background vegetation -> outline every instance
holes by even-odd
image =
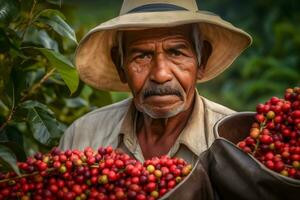
[[[118,15],[122,0],[107,1],[103,0],[68,1],[52,0],[0,0],[0,170],[9,170],[13,167],[16,171],[15,164],[16,160],[21,160],[37,151],[47,151],[53,146],[57,145],[60,137],[67,126],[83,114],[97,108],[121,100],[131,95],[127,93],[97,91],[79,81],[77,73],[72,63],[74,53],[77,43],[89,29],[104,21]],[[257,103],[264,101],[272,96],[282,96],[285,88],[300,85],[300,4],[295,0],[267,0],[263,1],[237,0],[202,0],[198,2],[200,9],[212,11],[250,33],[254,40],[253,44],[229,69],[216,79],[197,86],[200,94],[210,99],[239,111],[254,110]]]

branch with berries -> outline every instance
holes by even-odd
[[[237,146],[247,153],[250,153],[268,168],[281,174],[282,175],[297,179],[300,179],[300,87],[286,89],[284,96],[284,98],[273,97],[264,104],[258,104],[256,108],[255,122],[253,123],[248,136],[244,140],[239,142]]]
[[[84,151],[74,150],[61,151],[55,147],[50,153],[46,154],[37,153],[33,157],[29,157],[26,162],[20,162],[18,165],[23,174],[19,176],[12,172],[0,174],[0,199],[20,199],[24,200],[31,199],[65,199],[69,200],[100,199],[158,199],[171,190],[190,173],[192,166],[186,163],[183,159],[177,158],[170,158],[166,156],[158,157],[153,158],[142,163],[132,158],[128,155],[115,150],[111,146],[104,148],[100,147],[97,152],[88,146]]]

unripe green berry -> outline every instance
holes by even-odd
[[[151,192],[151,196],[155,198],[155,199],[159,197],[159,195],[158,191],[155,190]]]
[[[66,166],[64,165],[62,165],[59,169],[60,174],[61,173],[65,173],[67,170]]]
[[[109,183],[108,182],[108,176],[106,175],[101,175],[103,176],[99,176],[98,181],[98,183],[103,184]]]
[[[148,165],[147,167],[147,171],[150,173],[153,173],[155,169],[156,168],[152,165]]]

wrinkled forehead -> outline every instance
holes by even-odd
[[[192,25],[184,25],[182,26],[171,27],[163,28],[157,28],[141,30],[129,31],[124,31],[123,34],[123,46],[126,48],[132,45],[149,41],[149,42],[152,41],[161,40],[165,38],[176,38],[190,42],[191,45],[192,43]]]

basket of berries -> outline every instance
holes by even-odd
[[[192,168],[187,162],[180,158],[172,158],[165,156],[155,157],[142,163],[110,146],[105,148],[101,147],[97,150],[88,147],[82,151],[78,150],[72,150],[60,151],[57,147],[47,154],[38,153],[33,156],[28,158],[26,162],[19,162],[18,164],[21,174],[17,174],[13,172],[0,173],[0,200],[13,200],[17,199],[26,200],[51,200],[59,199],[72,200],[103,200],[116,199],[123,200],[127,199],[152,200],[162,198],[166,199],[164,196],[169,193],[182,181],[188,176]]]
[[[214,131],[217,138],[208,151],[201,155],[202,162],[207,164],[206,169],[217,198],[222,199],[270,199],[274,200],[287,199],[300,199],[300,87],[285,90],[284,98],[273,97],[263,104],[257,105],[256,112],[242,112],[233,114],[222,119],[215,124]]]

